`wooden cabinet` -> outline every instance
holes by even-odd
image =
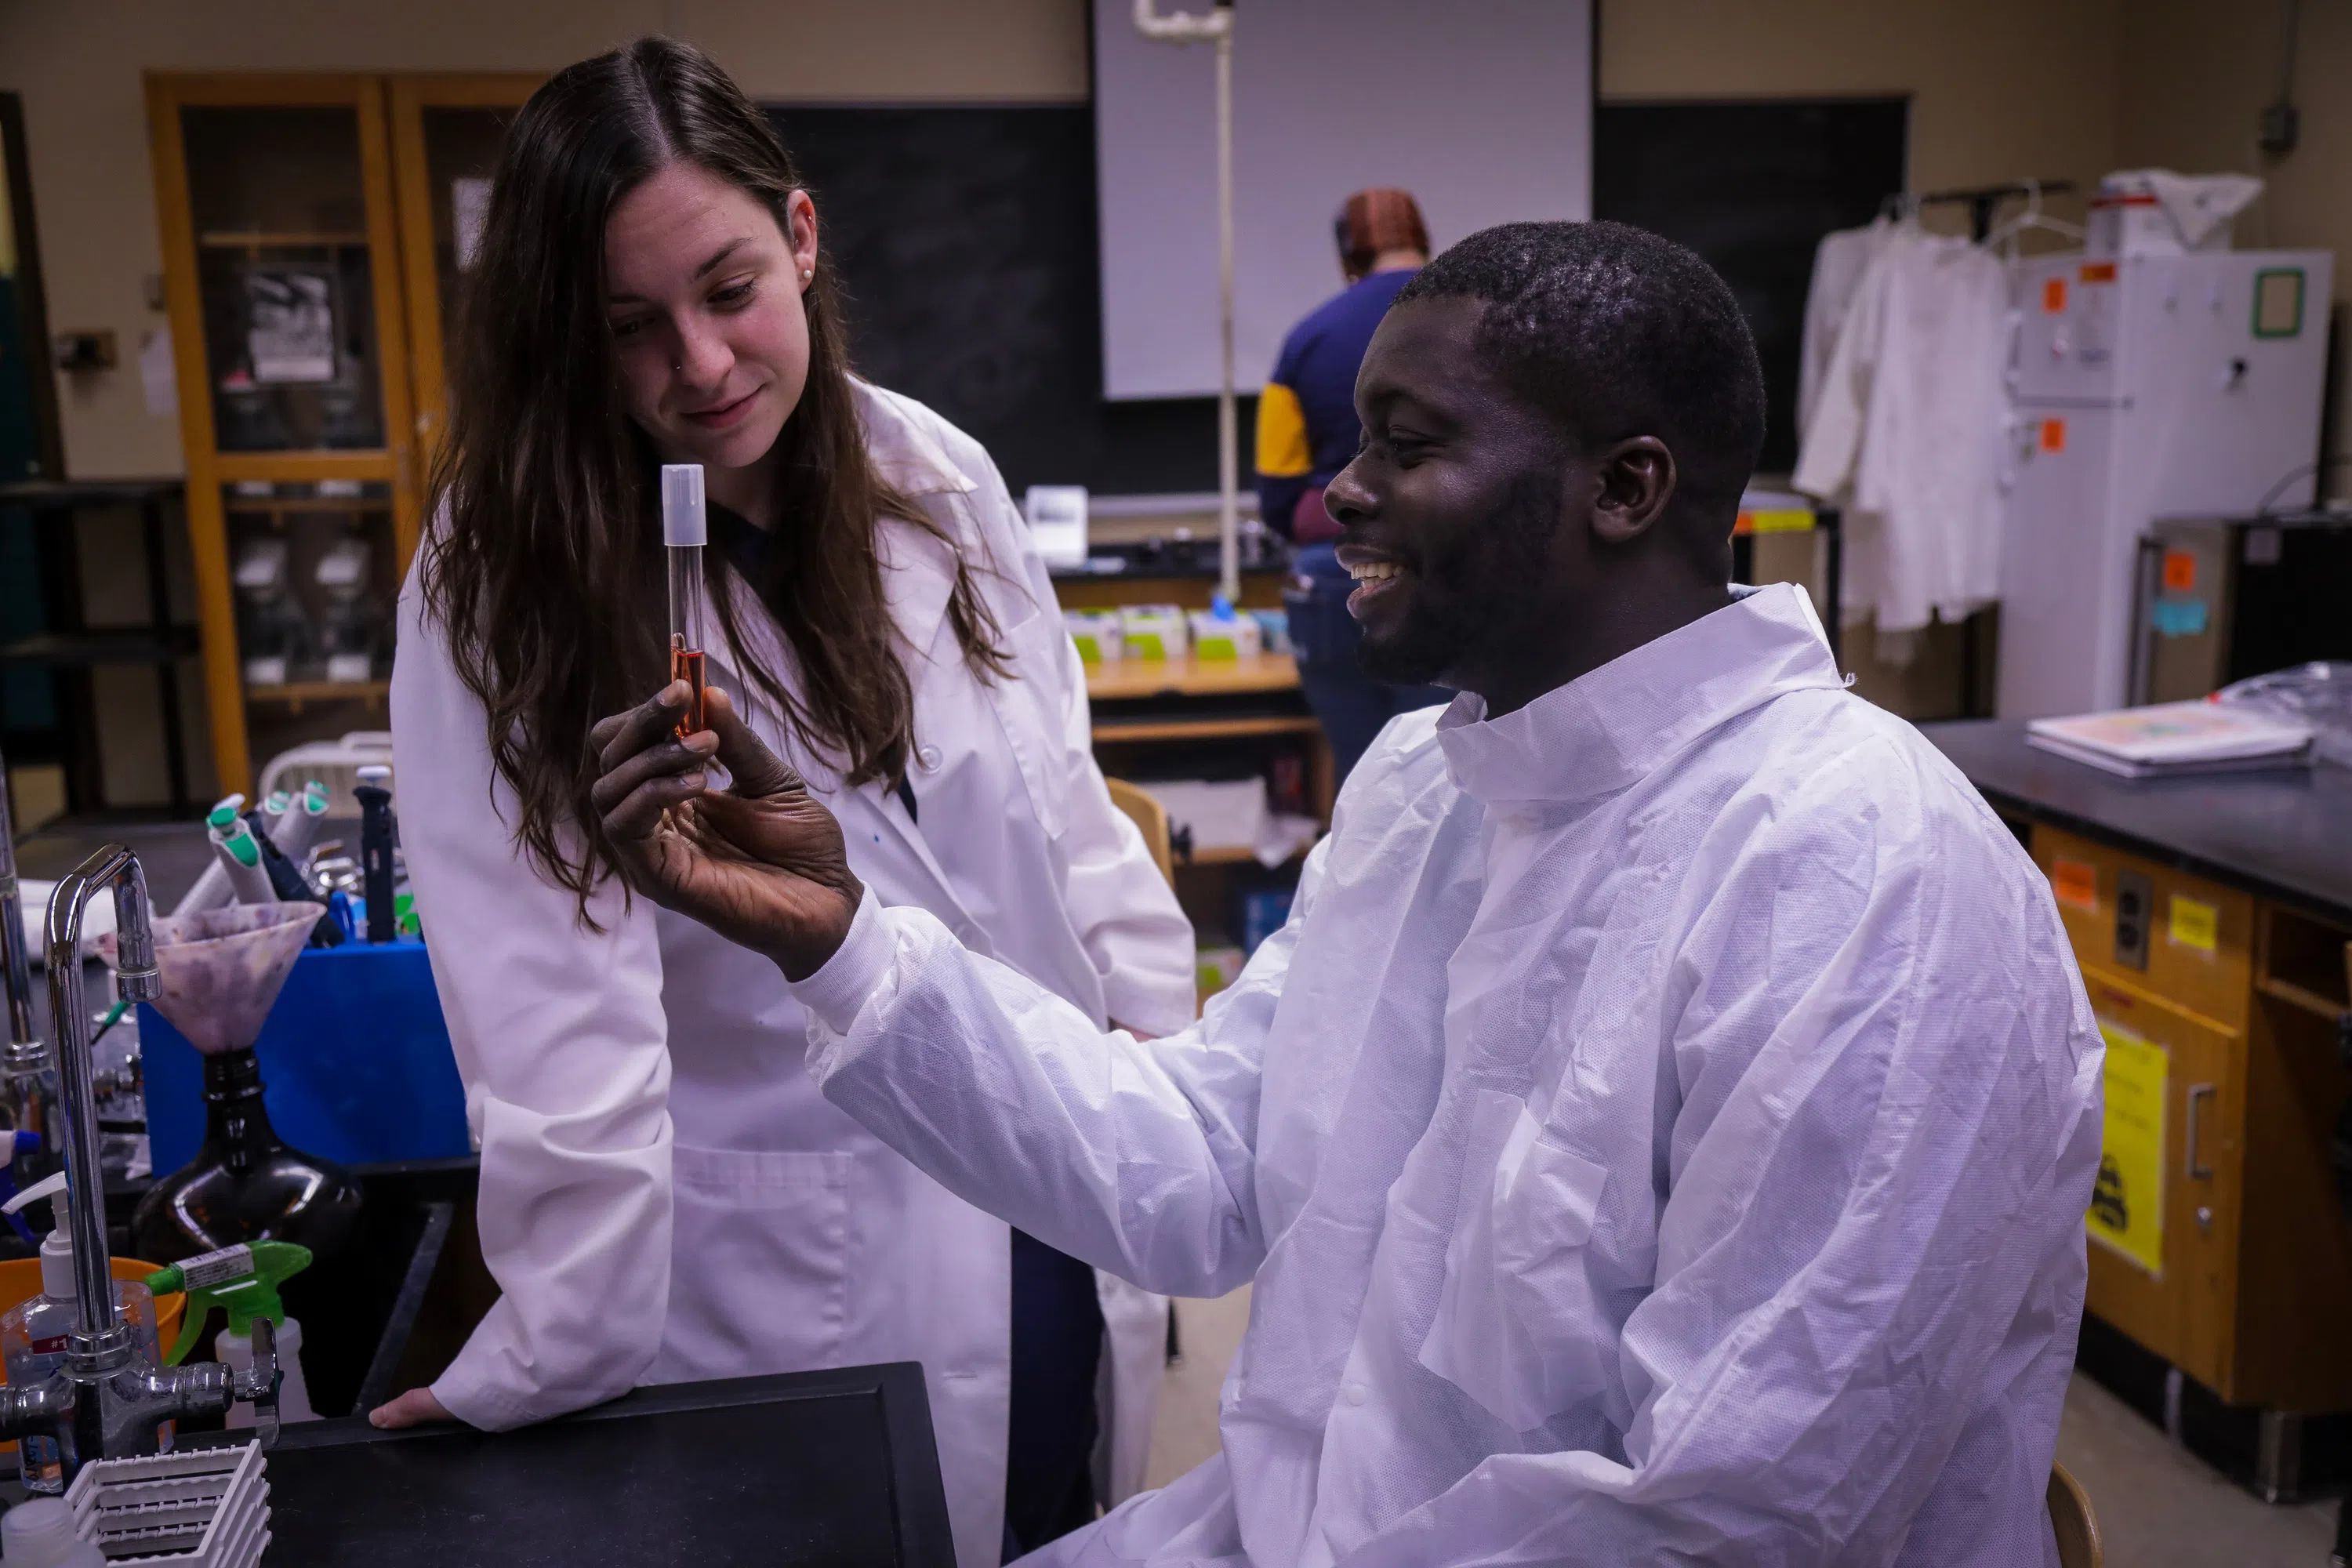
[[[2129,1156],[2111,1148],[2103,1163],[2093,1212],[2129,1213],[2134,1235],[2152,1228],[2159,1266],[2153,1271],[2096,1224],[2092,1230],[2090,1298],[2100,1316],[2209,1387],[2222,1391],[2231,1384],[2231,1336],[2228,1308],[2234,1292],[2242,1182],[2243,1102],[2242,1039],[2136,987],[2086,973],[2086,987],[2110,1051],[2109,1117],[2137,1112],[2126,1085],[2153,1081],[2160,1155],[2155,1192],[2146,1191]]]
[[[397,76],[390,81],[389,97],[415,393],[416,429],[420,448],[429,457],[447,414],[446,377],[454,330],[457,283],[470,260],[506,127],[541,79],[535,76]]]
[[[489,100],[528,95],[523,79],[397,79],[356,75],[148,76],[146,92],[188,485],[187,504],[215,766],[226,788],[250,789],[257,763],[299,742],[384,725],[397,590],[419,540],[430,440],[443,405],[440,300],[454,271],[457,231],[446,187],[486,162],[478,125],[444,132],[443,108],[479,115]]]
[[[2117,1246],[2112,1224],[2091,1223],[2089,1310],[2231,1404],[2303,1415],[2352,1409],[2352,1247],[2336,1197],[2327,1143],[2352,1082],[2336,1045],[2352,994],[2346,956],[2352,932],[2150,860],[2046,826],[2035,826],[2032,853],[2049,878],[2109,1048],[2108,1128],[2095,1207],[2146,1202],[2133,1177],[2134,1117],[2159,1105],[2158,1247]]]

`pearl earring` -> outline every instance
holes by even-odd
[[[813,276],[813,268],[803,268],[800,276],[803,283],[809,282]]]

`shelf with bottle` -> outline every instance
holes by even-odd
[[[253,480],[224,488],[236,607],[238,668],[246,701],[297,710],[319,703],[383,703],[390,672],[396,574],[391,515],[383,486],[330,479],[308,487]]]
[[[180,108],[204,351],[218,451],[382,449],[386,444],[374,275],[359,114],[349,105],[190,105]]]
[[[289,520],[300,514],[317,512],[383,511],[392,505],[392,486],[386,481],[326,478],[319,480],[247,479],[224,486],[224,509],[232,515],[269,519],[273,526],[285,526]]]
[[[201,248],[252,251],[259,249],[329,249],[365,247],[371,241],[365,232],[327,233],[275,232],[224,230],[199,234],[195,242]]]

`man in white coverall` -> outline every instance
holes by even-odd
[[[810,1010],[810,1064],[826,1096],[952,1190],[1055,1247],[1161,1292],[1212,1297],[1255,1280],[1250,1326],[1222,1395],[1223,1454],[1031,1562],[1384,1568],[1477,1563],[2055,1564],[2044,1497],[2086,1278],[2081,1223],[2097,1158],[2102,1050],[2045,882],[1965,781],[1906,724],[1849,694],[1798,589],[1727,590],[1728,534],[1762,432],[1757,356],[1729,290],[1695,255],[1642,231],[1598,223],[1512,225],[1474,235],[1421,272],[1380,326],[1357,385],[1365,445],[1328,492],[1374,675],[1457,688],[1452,706],[1398,717],[1349,779],[1284,927],[1189,1031],[1152,1042],[1104,1033],[1037,984],[967,950],[925,912],[880,907],[848,872],[832,818],[713,697],[715,732],[672,740],[683,684],[596,731],[597,800],[637,890],[772,957]]]

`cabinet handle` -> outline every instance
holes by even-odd
[[[2200,1163],[2199,1154],[2200,1144],[2200,1101],[2214,1099],[2218,1094],[2218,1086],[2211,1084],[2190,1085],[2187,1092],[2186,1176],[2193,1180],[2210,1180],[2214,1173],[2213,1167]]]

